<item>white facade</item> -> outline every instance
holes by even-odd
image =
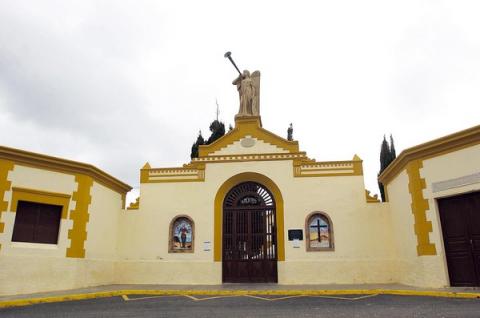
[[[366,194],[361,159],[356,156],[351,160],[332,162],[317,162],[308,158],[295,141],[288,141],[262,129],[259,118],[237,118],[235,129],[209,146],[200,146],[199,157],[183,167],[173,168],[152,168],[147,164],[140,171],[141,185],[139,202],[127,209],[123,206],[125,195],[131,187],[89,165],[2,147],[0,151],[0,193],[4,197],[0,207],[0,295],[67,289],[106,284],[222,284],[222,207],[226,193],[238,183],[248,181],[258,182],[270,190],[275,200],[277,217],[278,284],[339,284],[398,283],[426,287],[450,286],[436,199],[480,190],[480,126],[405,150],[380,177],[386,188],[389,200],[383,204]],[[69,205],[61,220],[57,244],[46,244],[11,242],[16,213],[14,209],[17,200]],[[307,251],[306,240],[295,242],[288,240],[288,230],[301,229],[307,236],[306,219],[312,212],[322,212],[330,217],[334,244],[333,250]],[[171,239],[169,226],[176,216],[188,216],[194,223],[194,247],[191,253],[173,253],[168,250]],[[425,222],[418,226],[419,216],[425,216]],[[428,203],[428,208],[423,209],[423,199]]]
[[[480,150],[479,139],[471,145],[457,149],[450,147],[450,151],[422,159],[423,166],[420,170],[420,175],[425,183],[425,188],[421,191],[424,199],[428,201],[428,208],[425,212],[427,220],[432,223],[432,231],[428,233],[429,240],[435,247],[436,253],[432,255],[419,256],[417,252],[417,237],[414,230],[415,224],[411,206],[412,200],[409,188],[409,178],[405,169],[392,178],[387,187],[388,196],[397,253],[399,275],[398,282],[410,285],[439,287],[450,286],[443,238],[437,200],[442,198],[480,191]],[[444,144],[438,143],[439,152],[444,152]],[[480,127],[475,127],[478,133]]]
[[[0,194],[4,194],[0,216],[0,250],[0,295],[15,294],[68,289],[96,285],[111,284],[115,282],[114,266],[117,258],[118,218],[124,210],[123,204],[126,192],[131,188],[92,166],[4,147],[0,147],[0,174],[3,178],[0,182]],[[68,205],[68,211],[64,211],[65,217],[61,218],[57,244],[45,244],[21,242],[13,242],[12,237],[16,214],[14,207],[16,193],[20,200],[42,203],[59,204],[64,198]],[[72,214],[74,210],[87,216],[84,230],[78,219]],[[89,200],[88,208],[80,211],[76,203],[85,198]],[[78,243],[83,247],[67,255],[72,246]],[[77,182],[79,177],[91,182],[85,188],[82,181]]]

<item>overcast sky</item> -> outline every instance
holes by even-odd
[[[393,134],[397,151],[480,123],[480,1],[292,1],[288,4],[280,1],[17,1],[0,0],[0,144],[90,163],[137,188],[139,184],[139,170],[147,160],[154,167],[170,167],[189,162],[190,149],[200,128],[205,138],[209,136],[208,126],[215,116],[217,98],[220,108],[220,118],[228,127],[238,109],[238,93],[231,83],[237,72],[222,55],[229,50],[241,69],[261,70],[261,111],[263,127],[285,138],[289,122],[293,123],[294,137],[308,156],[320,161],[352,159],[357,153],[364,161],[366,187],[378,194],[376,176],[379,169],[379,152],[383,134]]]

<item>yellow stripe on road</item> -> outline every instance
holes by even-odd
[[[283,296],[291,298],[295,296],[326,297],[339,297],[336,295],[360,295],[364,298],[375,295],[421,296],[455,298],[464,298],[469,299],[480,298],[480,292],[470,292],[430,291],[407,290],[361,289],[356,290],[125,290],[107,291],[91,293],[66,295],[36,298],[29,298],[12,300],[0,301],[0,308],[23,306],[44,303],[49,303],[111,297],[121,297],[125,300],[134,300],[125,295],[149,295],[146,297],[175,296],[183,296],[196,299],[196,301],[211,299],[228,296],[232,297],[243,296],[255,296],[259,297],[266,296]],[[198,298],[193,296],[212,296],[205,298]]]

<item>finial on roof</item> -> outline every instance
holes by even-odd
[[[355,154],[352,160],[355,161],[362,161],[362,159],[356,154]]]

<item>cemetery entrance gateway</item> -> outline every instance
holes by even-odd
[[[245,182],[239,184],[230,190],[224,199],[223,208],[222,267],[222,274],[223,282],[238,283],[254,283],[277,282],[277,252],[275,202],[273,197],[269,190],[260,184],[253,182]]]

